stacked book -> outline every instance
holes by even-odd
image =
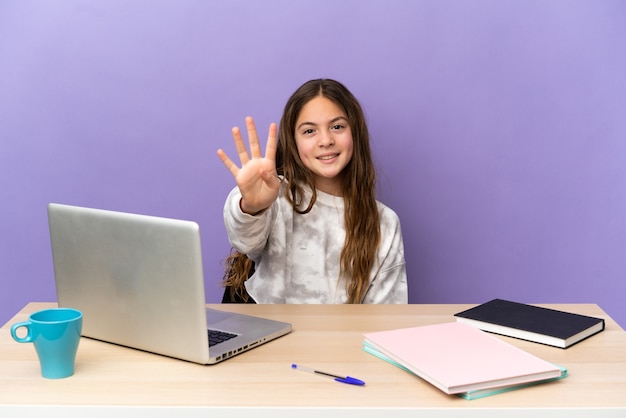
[[[549,362],[525,351],[490,333],[482,331],[486,330],[537,341],[526,333],[506,332],[506,327],[496,328],[486,327],[494,321],[487,321],[485,316],[473,314],[489,311],[491,320],[499,316],[510,317],[511,312],[506,310],[498,315],[498,306],[508,309],[517,308],[538,316],[534,306],[499,300],[495,303],[487,304],[456,314],[457,322],[452,322],[368,333],[364,335],[363,350],[425,380],[447,394],[460,396],[466,399],[474,399],[542,383],[563,379],[568,375],[567,369]],[[538,342],[564,347],[568,346],[604,329],[604,321],[596,318],[581,325],[579,317],[575,316],[584,330],[560,332],[556,340],[541,338]],[[555,312],[547,312],[540,308],[542,314],[555,316]],[[505,321],[514,331],[516,325]],[[465,318],[473,317],[472,321],[465,323]],[[562,313],[571,320],[570,314]],[[560,331],[564,326],[555,326]],[[517,318],[525,315],[518,313]]]

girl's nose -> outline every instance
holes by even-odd
[[[330,146],[334,144],[334,140],[333,136],[331,132],[325,131],[321,130],[323,131],[320,131],[319,140],[319,145],[325,147]]]

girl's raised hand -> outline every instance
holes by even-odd
[[[217,154],[226,167],[232,174],[242,195],[241,208],[245,213],[255,214],[267,208],[277,199],[280,185],[280,181],[276,170],[277,128],[275,123],[270,124],[266,148],[264,157],[261,153],[260,145],[254,121],[250,116],[245,119],[250,151],[249,155],[240,131],[238,127],[232,128],[232,133],[237,152],[241,163],[241,167],[237,166],[222,149],[218,149]]]

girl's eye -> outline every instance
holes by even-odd
[[[345,128],[345,126],[340,124],[336,124],[331,127],[331,130],[340,130],[344,128]]]
[[[305,135],[309,135],[313,133],[313,129],[307,129],[303,131],[304,136]]]

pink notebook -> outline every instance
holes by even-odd
[[[448,394],[455,394],[477,390],[490,389],[560,377],[562,372],[560,368],[512,345],[492,335],[466,324],[455,322],[385,331],[365,334],[365,343]]]

